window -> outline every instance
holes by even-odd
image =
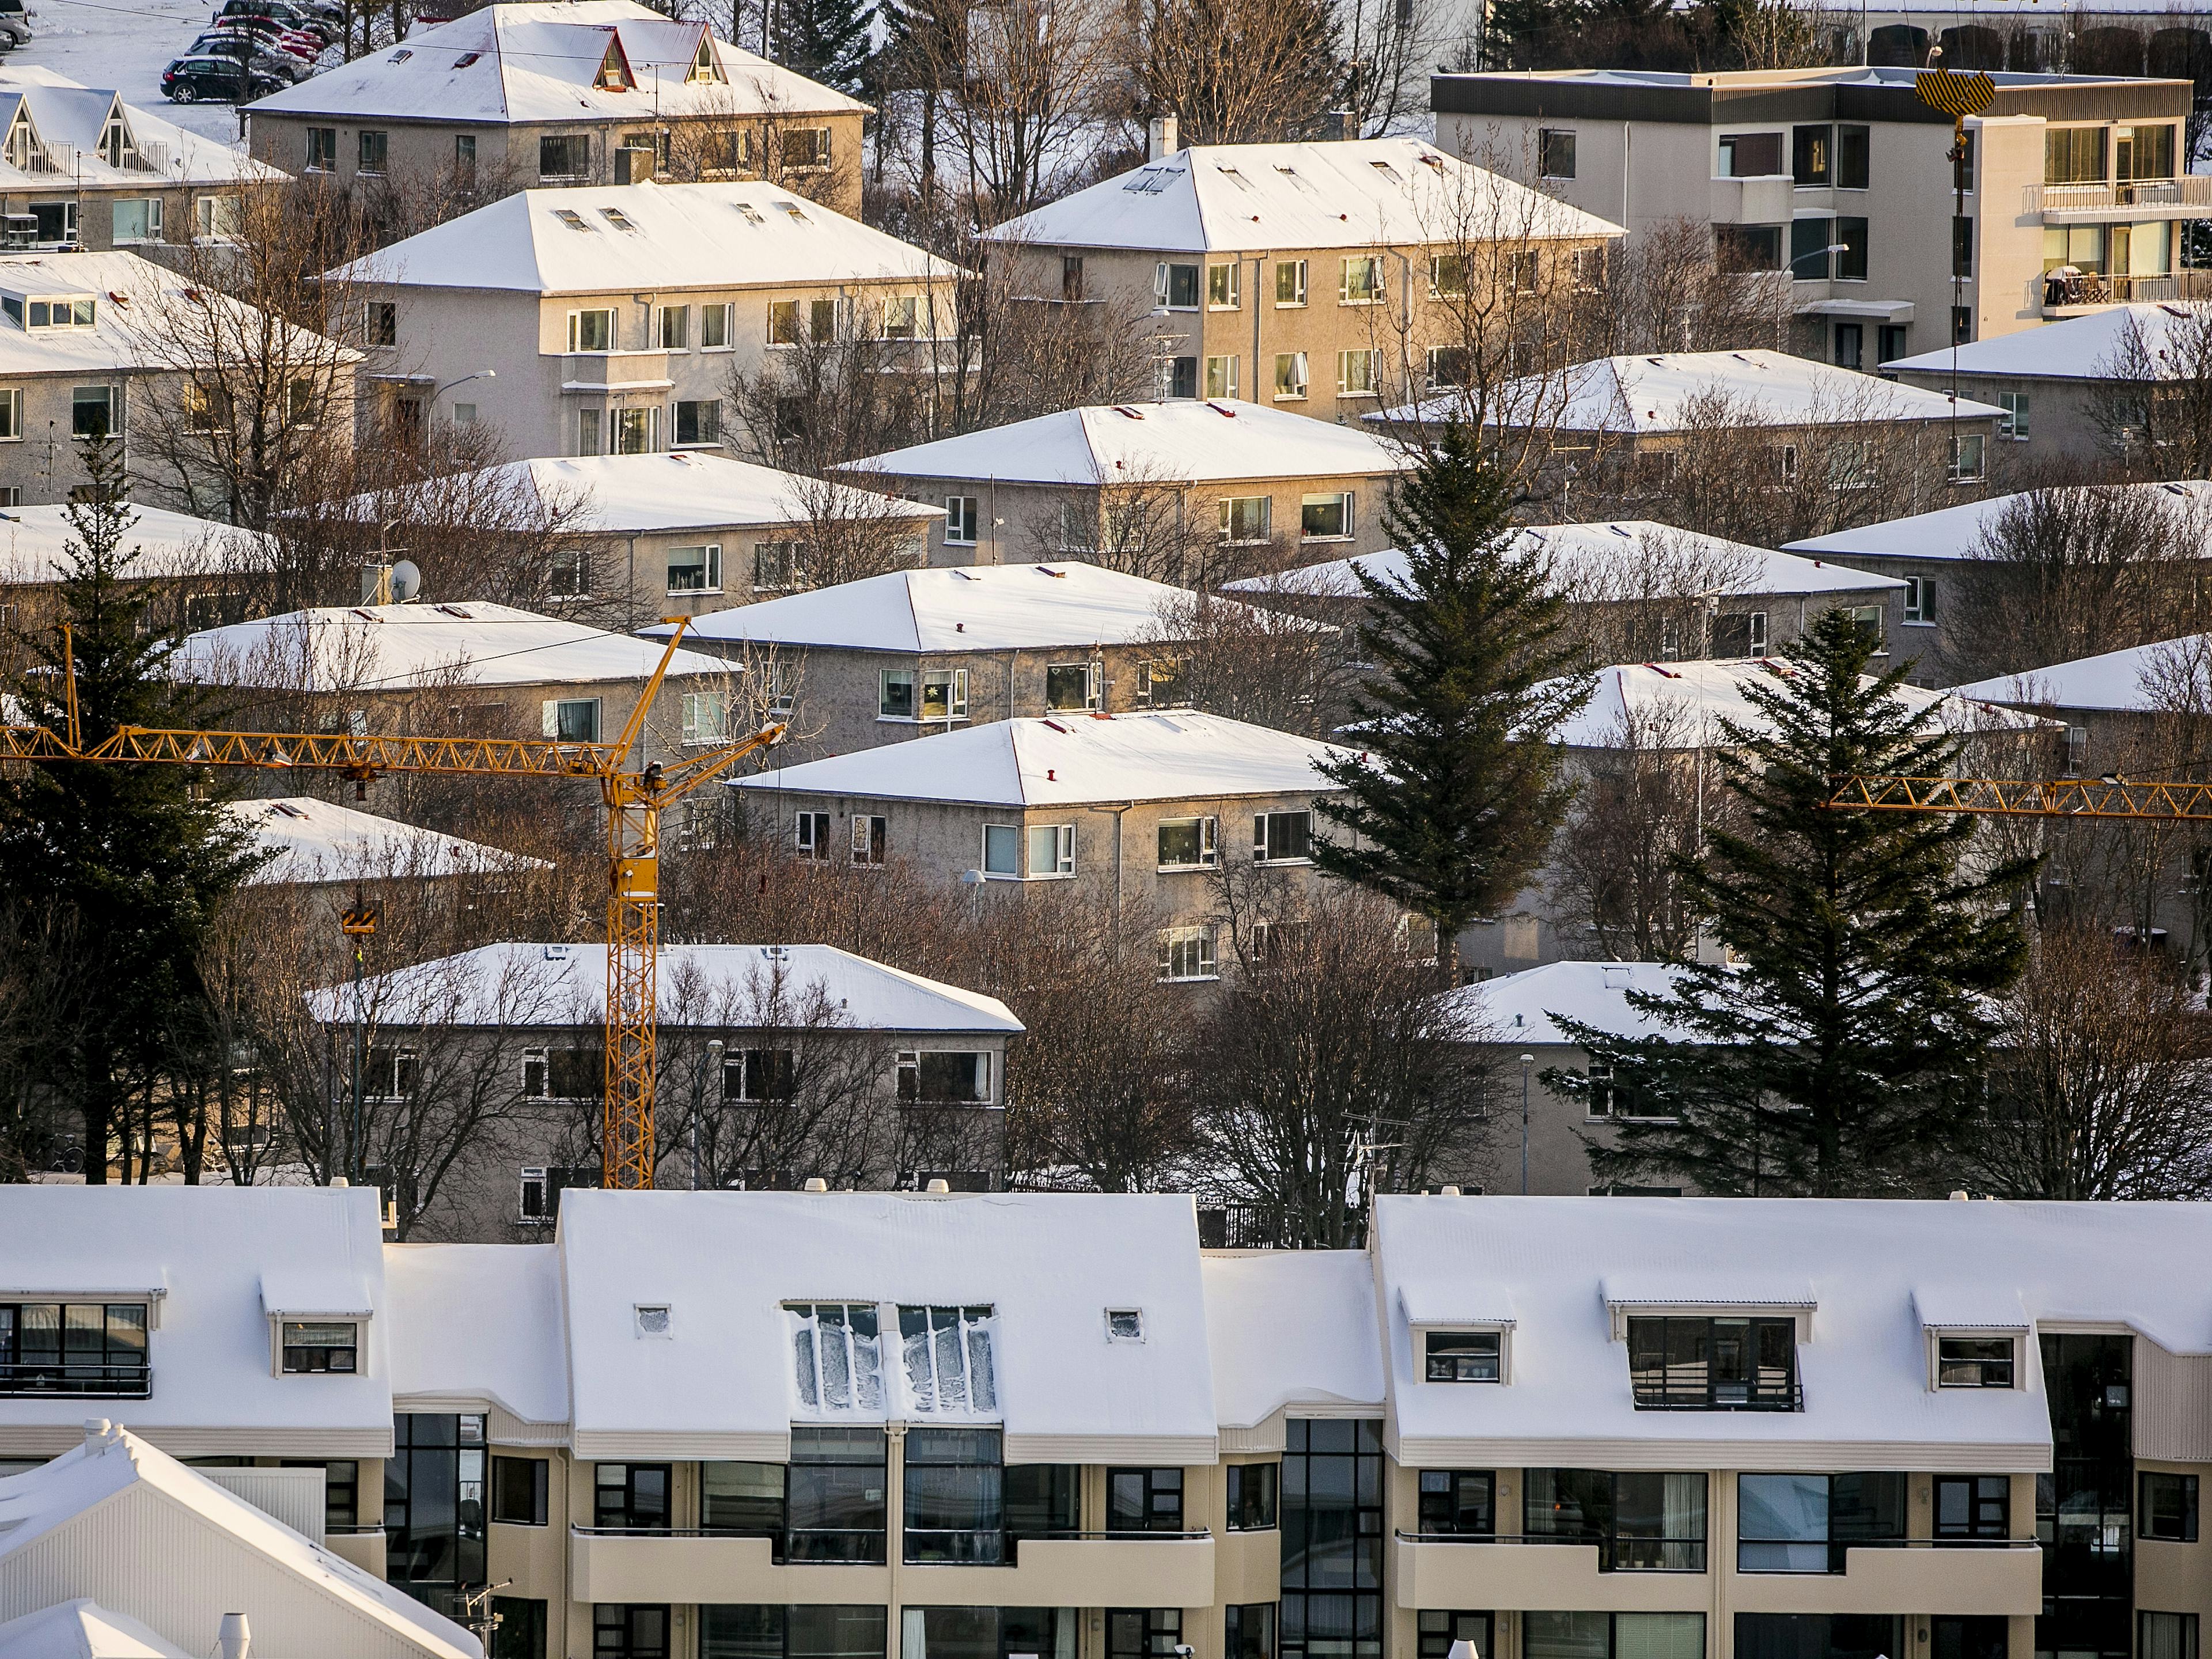
[[[1707,1476],[1701,1473],[1674,1474],[1533,1468],[1524,1474],[1524,1534],[1598,1546],[1600,1571],[1703,1571],[1705,1566]]]
[[[1262,495],[1220,499],[1217,506],[1220,538],[1231,544],[1250,544],[1267,542],[1271,533],[1272,497]]]
[[[1144,1609],[1110,1608],[1105,1612],[1108,1636],[1107,1659],[1172,1659],[1182,1642],[1182,1608]]]
[[[721,586],[721,549],[715,544],[669,548],[665,555],[666,589],[671,595],[720,592]]]
[[[590,141],[587,134],[574,134],[552,137],[540,137],[538,147],[539,153],[538,169],[541,180],[568,180],[585,178],[590,171]]]
[[[803,860],[825,862],[830,857],[830,815],[826,812],[801,812],[794,816],[794,848],[798,856]]]
[[[1341,351],[1338,354],[1337,386],[1339,396],[1375,396],[1378,391],[1381,356],[1379,349],[1368,348]]]
[[[921,693],[920,719],[926,722],[964,720],[968,715],[968,670],[921,670],[920,681]]]
[[[0,388],[0,441],[21,441],[24,435],[22,421],[23,393],[21,388]]]
[[[386,172],[388,150],[388,133],[380,131],[362,131],[358,135],[358,170],[364,173],[380,174]]]
[[[1905,579],[1905,589],[1903,605],[1903,619],[1906,623],[1932,624],[1937,620],[1937,597],[1936,579],[1930,577],[1909,577]],[[2009,1386],[2009,1375],[2004,1386]],[[2009,1365],[2008,1342],[2007,1361]]]
[[[592,1607],[592,1659],[669,1659],[670,1607],[664,1605],[600,1603]]]
[[[987,1306],[900,1305],[897,1314],[904,1382],[910,1410],[919,1414],[996,1413],[993,1310]]]
[[[71,432],[74,438],[87,439],[106,437],[119,430],[121,422],[117,417],[117,389],[107,386],[81,386],[71,388]]]
[[[1310,859],[1312,813],[1308,810],[1255,814],[1254,857],[1256,863],[1306,862]]]
[[[1613,1613],[1582,1612],[1532,1612],[1523,1615],[1522,1659],[1702,1659],[1705,1650],[1704,1613]],[[1739,1646],[1742,1659],[1751,1659]]]
[[[1225,1471],[1227,1501],[1227,1528],[1231,1531],[1276,1530],[1278,1524],[1279,1467],[1273,1462],[1226,1465]]]
[[[1533,294],[1539,289],[1540,280],[1540,253],[1534,250],[1516,250],[1499,254],[1498,266],[1498,285],[1507,294]]]
[[[1165,384],[1160,395],[1166,398],[1181,399],[1194,398],[1199,393],[1200,359],[1194,356],[1175,356],[1163,366],[1165,373]]]
[[[690,309],[688,306],[672,306],[659,308],[659,338],[663,350],[685,350],[689,346]]]
[[[2193,1613],[2162,1613],[2145,1610],[2138,1613],[2138,1659],[2197,1659],[2199,1615]]]
[[[1224,1659],[1276,1659],[1277,1606],[1273,1603],[1230,1604],[1224,1607]]]
[[[767,310],[768,325],[767,341],[770,345],[785,346],[799,344],[802,338],[799,301],[770,301]]]
[[[916,692],[919,673],[916,670],[884,670],[879,672],[879,718],[891,720],[913,720],[917,718]]]
[[[662,1463],[601,1462],[595,1467],[593,1523],[595,1528],[629,1532],[662,1532],[670,1528],[671,1465]]]
[[[1793,181],[1799,187],[1823,187],[1832,184],[1832,129],[1826,125],[1796,126],[1792,134]]]
[[[1907,339],[1909,333],[1909,325],[1879,325],[1877,334],[1877,365],[1886,364],[1908,355]]]
[[[1574,179],[1577,176],[1577,150],[1576,134],[1572,130],[1543,129],[1538,132],[1539,174],[1541,178],[1552,179]]]
[[[548,1523],[549,1464],[544,1457],[496,1456],[492,1459],[492,1504],[490,1518],[495,1523],[543,1527]]]
[[[1783,174],[1783,135],[1779,131],[1724,135],[1719,137],[1720,176],[1732,178],[1771,177]]]
[[[616,336],[616,312],[611,307],[571,312],[568,319],[568,349],[571,352],[606,352],[613,349]]]
[[[700,308],[700,343],[702,349],[726,349],[731,346],[732,306],[726,303],[702,305]]]
[[[311,172],[335,171],[337,167],[337,132],[334,127],[310,127],[307,129],[307,149],[306,168]]]
[[[1832,221],[1824,216],[1793,218],[1790,228],[1790,271],[1795,281],[1814,281],[1826,279],[1831,271],[1832,259],[1830,251],[1833,242]]]
[[[394,1415],[394,1455],[385,1462],[384,1522],[387,1543],[387,1579],[395,1584],[453,1586],[484,1583],[485,1419],[483,1416],[401,1413]]]
[[[1783,269],[1781,227],[1724,224],[1714,226],[1716,262],[1722,271],[1734,275]]]
[[[884,1407],[878,1309],[872,1304],[787,1304],[785,1313],[791,1333],[797,1394],[800,1405],[809,1410],[879,1413]]]
[[[1196,310],[1199,303],[1199,266],[1194,264],[1181,264],[1161,262],[1156,267],[1155,291],[1157,301],[1170,309]]]
[[[1877,1659],[1878,1655],[1893,1656],[1905,1651],[1902,1619],[1891,1615],[1737,1613],[1735,1621],[1735,1650],[1739,1659]],[[1944,1659],[1970,1659],[1968,1655],[1951,1655]]]
[[[882,331],[885,339],[913,340],[920,337],[920,300],[916,295],[888,297],[884,302]]]
[[[781,592],[793,590],[805,586],[806,544],[796,540],[763,541],[755,544],[753,586],[757,591]]]
[[[1160,708],[1178,707],[1177,686],[1182,674],[1182,663],[1174,659],[1156,659],[1138,665],[1136,701],[1141,706]]]
[[[1571,256],[1571,279],[1575,290],[1582,292],[1595,292],[1602,283],[1606,269],[1607,249],[1602,244],[1574,248]]]
[[[903,1103],[954,1104],[988,1104],[992,1099],[990,1054],[981,1051],[957,1050],[951,1051],[905,1051],[896,1054],[896,1097]]]
[[[887,819],[881,816],[854,814],[851,821],[850,837],[851,861],[854,866],[881,866],[886,862],[888,846]]]
[[[1349,540],[1353,533],[1353,492],[1348,491],[1304,495],[1301,506],[1301,538],[1302,541]]]
[[[780,149],[783,167],[791,170],[817,170],[830,167],[831,155],[831,134],[827,128],[794,128],[784,130],[780,135]]]
[[[1213,400],[1234,399],[1239,396],[1238,357],[1232,356],[1214,356],[1205,358],[1204,396]]]
[[[1632,1317],[1628,1321],[1629,1363],[1635,1401],[1638,1409],[1801,1409],[1795,1367],[1796,1322],[1789,1318]]]
[[[1377,255],[1344,256],[1340,261],[1339,295],[1340,304],[1376,304],[1382,297],[1382,263]]]
[[[1300,259],[1279,261],[1275,264],[1275,303],[1278,307],[1302,307],[1307,304],[1307,262]]]
[[[793,1050],[772,1048],[726,1049],[721,1064],[720,1096],[725,1103],[753,1104],[787,1102],[796,1097],[796,1055]]]
[[[358,1326],[351,1322],[283,1322],[281,1328],[282,1370],[285,1374],[355,1373],[358,1364]]]
[[[658,408],[623,408],[613,412],[613,432],[615,453],[621,454],[639,454],[650,453],[653,447],[653,435]]]
[[[2045,185],[2102,183],[2106,179],[2105,128],[2096,126],[2045,129]]]
[[[1418,1612],[1416,1659],[1449,1659],[1455,1644],[1463,1640],[1473,1644],[1477,1656],[1492,1656],[1493,1619],[1488,1612],[1427,1609]]]
[[[2025,442],[2030,438],[2030,394],[2021,392],[1999,392],[1992,400],[2005,411],[1996,424],[1996,436],[2001,440]]]
[[[2138,1536],[2144,1539],[2191,1543],[2198,1540],[2198,1476],[2145,1470],[2139,1474]]]
[[[1065,878],[1074,874],[1075,825],[1068,824],[1030,826],[1027,831],[1028,874],[1030,879]]]
[[[708,1461],[701,1464],[701,1530],[722,1535],[769,1537],[781,1546],[785,1530],[786,1466],[775,1464]]]
[[[0,1303],[0,1395],[49,1395],[94,1397],[143,1397],[150,1389],[147,1343],[148,1310],[143,1304]]]
[[[1423,1535],[1484,1538],[1495,1536],[1495,1474],[1489,1471],[1441,1470],[1424,1469],[1419,1472],[1419,1530]]]
[[[1206,307],[1213,310],[1234,310],[1239,308],[1241,295],[1241,264],[1231,263],[1208,264],[1206,274]]]
[[[281,1468],[321,1468],[325,1473],[325,1526],[327,1532],[340,1534],[351,1531],[359,1525],[359,1464],[354,1460],[305,1460],[284,1459],[280,1461]]]
[[[1382,1659],[1384,1477],[1381,1421],[1370,1419],[1318,1420],[1291,1418],[1286,1423],[1281,1481],[1283,1533],[1286,1544],[1303,1540],[1301,1547],[1283,1551],[1279,1652],[1284,1659]]]
[[[1004,1561],[1002,1437],[996,1429],[913,1428],[905,1442],[903,1559],[909,1564],[997,1565]]]
[[[1218,979],[1215,929],[1209,924],[1163,929],[1159,935],[1159,979],[1164,981],[1185,981]]]
[[[1934,1481],[1934,1534],[1937,1539],[1959,1538],[2002,1540],[2010,1536],[2009,1511],[2010,1478],[2003,1475],[1938,1475]]]
[[[1425,365],[1426,385],[1431,388],[1454,387],[1466,384],[1468,362],[1468,350],[1463,347],[1431,347],[1427,349]]]
[[[163,240],[163,201],[157,198],[119,199],[113,203],[112,212],[112,240],[117,243]]]
[[[1740,1474],[1738,1571],[1747,1573],[1844,1573],[1850,1545],[1892,1543],[1905,1536],[1905,1476],[1899,1473],[1857,1473],[1839,1474]]]
[[[1158,861],[1160,871],[1194,870],[1214,867],[1218,862],[1216,842],[1218,820],[1211,816],[1162,820],[1158,826]]]
[[[524,1168],[520,1172],[520,1198],[517,1217],[524,1223],[548,1224],[557,1218],[560,1193],[566,1189],[599,1188],[602,1182],[602,1173],[599,1166],[554,1166],[543,1168]],[[605,1068],[599,1049],[588,1050],[592,1060],[599,1062],[598,1076],[590,1080],[590,1093],[598,1093]],[[585,1051],[556,1051],[556,1060]],[[542,1053],[538,1062],[542,1073],[544,1062]],[[526,1059],[526,1075],[531,1063]]]
[[[718,692],[684,693],[681,708],[681,742],[684,746],[693,747],[722,744],[727,743],[729,701],[726,694]]]
[[[1970,343],[1973,338],[1973,307],[1966,306],[1958,306],[1951,308],[1953,343],[1956,344]]]
[[[1467,292],[1467,257],[1462,254],[1434,254],[1430,259],[1430,293],[1431,298],[1453,298],[1464,296]]]
[[[1865,190],[1869,186],[1870,130],[1868,125],[1845,124],[1838,128],[1836,159],[1836,186],[1842,189]]]
[[[809,337],[817,343],[834,343],[838,337],[840,302],[831,299],[817,299],[809,302]]]
[[[977,542],[978,498],[968,496],[952,496],[945,500],[946,517],[945,539],[946,545],[973,545]]]
[[[1061,258],[1061,283],[1063,301],[1079,302],[1085,298],[1085,257],[1076,254],[1064,254]]]
[[[1948,477],[1951,483],[1978,482],[1984,477],[1985,439],[1982,434],[1960,434],[1951,441]]]
[[[844,1562],[882,1565],[885,1559],[886,1437],[881,1429],[805,1427],[794,1425],[786,1486],[786,1558],[793,1562]],[[878,1413],[884,1410],[880,1373],[876,1370],[875,1307],[857,1305],[843,1310],[856,1318],[866,1313],[868,1335],[866,1376],[843,1378],[840,1386],[864,1385],[866,1402],[860,1409]],[[800,1352],[800,1394],[804,1403],[807,1384],[805,1352]],[[817,1388],[829,1389],[832,1381],[826,1367],[817,1380]],[[862,1352],[857,1346],[850,1352],[857,1361]]]
[[[195,201],[197,235],[203,240],[233,240],[238,236],[242,222],[241,198],[235,196],[201,196]]]
[[[542,706],[541,735],[563,743],[596,743],[599,741],[601,702],[598,698],[587,699],[547,700]]]
[[[1098,709],[1102,705],[1102,672],[1099,664],[1062,664],[1048,665],[1045,672],[1046,707],[1050,710],[1066,712]]]
[[[985,875],[1012,879],[1020,877],[1021,831],[1019,826],[1012,824],[985,824],[982,828],[982,872]]]
[[[457,173],[465,177],[473,175],[477,161],[477,137],[472,134],[462,134],[455,136],[454,164]]]
[[[1498,1331],[1430,1331],[1425,1333],[1425,1379],[1433,1382],[1499,1382],[1502,1379],[1502,1333]]]
[[[1971,278],[1973,274],[1973,221],[1972,216],[1954,216],[1952,222],[1952,275],[1964,278]]]
[[[1275,354],[1274,361],[1274,398],[1278,401],[1303,399],[1308,396],[1309,379],[1307,354],[1301,352]]]
[[[1184,1472],[1179,1468],[1111,1468],[1107,1471],[1107,1529],[1110,1532],[1182,1532],[1183,1528]]]

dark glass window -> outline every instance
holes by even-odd
[[[784,1528],[786,1467],[779,1464],[708,1461],[701,1464],[701,1527],[704,1530],[728,1535],[768,1537],[781,1541]]]
[[[1838,131],[1836,167],[1836,184],[1838,188],[1863,190],[1869,187],[1870,127],[1860,125],[1842,125]]]
[[[449,1601],[452,1589],[484,1583],[485,1419],[480,1415],[401,1413],[394,1417],[395,1455],[385,1463],[384,1526],[387,1541],[387,1579],[434,1606]]]
[[[1792,155],[1795,184],[1802,187],[1826,186],[1832,182],[1832,129],[1826,125],[1796,126],[1793,130]]]
[[[498,1456],[492,1459],[492,1521],[501,1523],[539,1526],[548,1524],[548,1461],[542,1458]]]
[[[1736,274],[1780,270],[1783,264],[1783,231],[1780,226],[1723,224],[1714,227],[1716,259],[1722,272]]]
[[[1601,1612],[1531,1612],[1524,1615],[1522,1659],[1702,1659],[1705,1645],[1703,1613],[1607,1613]]]
[[[1723,177],[1772,177],[1782,173],[1783,136],[1779,131],[1726,135],[1718,139]]]
[[[1736,1659],[1893,1659],[1905,1650],[1900,1645],[1902,1619],[1890,1615],[1738,1613],[1735,1617],[1735,1650]]]
[[[2198,1659],[2199,1615],[2193,1613],[2183,1613],[2145,1611],[2138,1613],[2138,1653],[2141,1659]],[[1935,1659],[1948,1659],[1948,1656],[1938,1653]]]
[[[1002,1482],[1004,1523],[1009,1543],[1025,1538],[1072,1534],[1079,1530],[1080,1466],[1059,1464],[1010,1465],[1003,1470]]]
[[[2005,1539],[2009,1536],[2010,1478],[2001,1476],[1938,1476],[1934,1483],[1934,1534],[1938,1538]]]
[[[596,1528],[629,1531],[666,1531],[671,1526],[671,1466],[664,1463],[647,1464],[602,1462],[596,1465],[593,1524]]]
[[[1793,1319],[1630,1318],[1628,1322],[1630,1363],[1636,1405],[1639,1409],[1795,1410],[1802,1407],[1795,1368],[1795,1324]]]
[[[1740,1474],[1738,1571],[1748,1573],[1843,1573],[1850,1546],[1894,1542],[1905,1538],[1905,1476],[1899,1472],[1836,1474]]]
[[[491,1601],[491,1610],[497,1620],[488,1650],[489,1659],[546,1659],[547,1625],[547,1603],[542,1600],[495,1595]]]
[[[21,1303],[0,1304],[0,1395],[45,1394],[82,1397],[143,1397],[151,1388],[147,1344],[147,1311],[144,1304]]]
[[[1144,1531],[1179,1532],[1183,1530],[1183,1471],[1178,1468],[1116,1468],[1108,1470],[1107,1530],[1113,1532]]]
[[[1494,1659],[1492,1643],[1493,1615],[1485,1611],[1421,1610],[1417,1616],[1417,1659],[1449,1659],[1453,1644],[1462,1640],[1473,1643],[1478,1659]]]
[[[670,1608],[667,1605],[623,1604],[596,1604],[593,1607],[593,1659],[669,1659]]]
[[[354,1373],[357,1367],[358,1325],[351,1322],[318,1322],[284,1321],[281,1338],[282,1370],[285,1374]]]
[[[1869,221],[1863,217],[1838,217],[1835,222],[1837,243],[1843,248],[1836,256],[1835,277],[1840,281],[1865,281],[1868,277],[1869,244]]]
[[[1273,1530],[1278,1525],[1279,1465],[1269,1463],[1231,1464],[1226,1467],[1227,1528],[1232,1531]]]
[[[1194,264],[1168,264],[1164,267],[1159,295],[1170,308],[1195,308],[1199,303],[1199,267]]]
[[[1108,1659],[1172,1659],[1176,1647],[1181,1644],[1182,1611],[1178,1608],[1107,1609]]]
[[[1489,1537],[1495,1534],[1494,1472],[1425,1469],[1419,1472],[1419,1530],[1424,1535],[1474,1537]]]
[[[2008,1620],[2002,1617],[1951,1616],[1930,1620],[1931,1659],[2007,1659],[2008,1646]]]
[[[2195,1475],[2148,1471],[2140,1474],[2139,1537],[2180,1543],[2198,1541],[2198,1477]]]
[[[359,1524],[359,1463],[352,1460],[281,1460],[281,1468],[321,1468],[325,1473],[325,1531],[340,1534],[352,1532]]]
[[[962,1607],[906,1607],[904,1618],[921,1620],[922,1649],[930,1659],[1006,1659],[1013,1654],[1048,1657],[1057,1652],[1060,1608]],[[910,1635],[913,1626],[908,1623],[905,1634]]]
[[[1376,1419],[1292,1419],[1288,1422],[1281,1477],[1282,1593],[1279,1623],[1279,1653],[1288,1659],[1381,1659],[1383,1525],[1382,1425]]]
[[[1943,1337],[1938,1338],[1938,1381],[1940,1387],[2013,1388],[2014,1374],[2014,1346],[2012,1338],[1961,1338]]]
[[[699,1659],[885,1659],[887,1636],[887,1610],[881,1606],[819,1604],[789,1606],[775,1605],[711,1604],[700,1607]]]
[[[1271,1603],[1231,1604],[1224,1608],[1224,1659],[1276,1659],[1277,1604]]]
[[[793,1428],[787,1491],[787,1556],[793,1561],[826,1561],[883,1565],[886,1558],[886,1437],[881,1429]]]
[[[904,1559],[909,1563],[997,1564],[1004,1559],[1001,1432],[994,1429],[914,1428],[906,1436],[904,1468]]]
[[[2038,1477],[2038,1535],[2043,1545],[2044,1605],[2034,1642],[2039,1652],[2126,1656],[2133,1646],[2132,1565],[2131,1339],[2123,1336],[2069,1334],[2043,1336],[2041,1358],[2053,1435],[2053,1470]]]
[[[1707,1477],[1702,1473],[1621,1472],[1534,1468],[1524,1473],[1524,1534],[1598,1546],[1600,1571],[1704,1571],[1706,1549]]]
[[[1502,1334],[1495,1331],[1483,1332],[1429,1331],[1425,1334],[1425,1378],[1431,1382],[1494,1382],[1501,1381]]]

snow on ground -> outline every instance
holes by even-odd
[[[31,8],[32,40],[0,59],[0,77],[10,64],[29,64],[47,68],[88,86],[117,88],[127,103],[148,108],[189,131],[218,141],[235,142],[240,126],[232,106],[216,104],[170,105],[161,90],[161,73],[207,26],[220,0],[137,0],[128,5],[114,0],[33,0]]]

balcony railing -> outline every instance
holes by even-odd
[[[1848,1571],[1850,1553],[1858,1550],[1931,1550],[2016,1551],[2039,1549],[2042,1546],[2036,1540],[1942,1537],[1935,1538],[1877,1538],[1799,1540],[1739,1540],[1738,1571],[1750,1577],[1806,1577],[1843,1576]],[[1825,1565],[1815,1567],[1765,1567],[1745,1565],[1743,1552],[1747,1547],[1796,1543],[1809,1551],[1825,1551]]]
[[[39,1395],[78,1397],[145,1398],[150,1394],[151,1368],[143,1364],[42,1360],[39,1361],[0,1363],[0,1396]]]
[[[1596,1547],[1601,1572],[1704,1573],[1706,1570],[1708,1544],[1704,1539],[1667,1539],[1586,1534],[1501,1534],[1407,1532],[1401,1528],[1395,1536],[1404,1543],[1454,1545],[1511,1545]]]
[[[2149,207],[2212,207],[2212,175],[2191,174],[2170,179],[2030,185],[2024,187],[2024,208],[2029,213],[2116,211]]]
[[[2087,271],[2071,276],[2047,272],[2044,279],[2044,307],[2048,312],[2068,307],[2130,303],[2152,303],[2212,300],[2212,270],[2189,269],[2155,276],[2109,275]]]

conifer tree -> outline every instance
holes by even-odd
[[[775,58],[784,66],[848,95],[860,95],[866,86],[877,9],[875,0],[775,0]]]
[[[1613,1066],[1613,1084],[1636,1103],[1614,1147],[1590,1146],[1593,1170],[1607,1182],[1680,1182],[1711,1194],[1844,1195],[1941,1191],[1948,1184],[1941,1158],[1978,1108],[1984,1059],[1998,1024],[1995,998],[2019,978],[2027,957],[2023,931],[2008,901],[2031,873],[2033,860],[2009,860],[1978,872],[1966,866],[1974,822],[1967,816],[1830,809],[1832,780],[1854,774],[1943,775],[1958,758],[1960,740],[1896,695],[1905,669],[1869,674],[1875,641],[1840,608],[1825,613],[1788,653],[1788,672],[1743,688],[1765,730],[1728,725],[1712,757],[1743,805],[1732,828],[1711,833],[1705,854],[1680,866],[1692,898],[1737,961],[1683,963],[1669,994],[1628,994],[1656,1035],[1626,1043],[1566,1021],[1571,1038]],[[1588,1089],[1587,1078],[1560,1077],[1570,1094]]]
[[[1378,672],[1351,700],[1366,752],[1324,764],[1322,770],[1346,793],[1316,806],[1348,836],[1316,840],[1313,856],[1322,869],[1374,888],[1435,925],[1440,969],[1456,980],[1458,931],[1518,893],[1545,854],[1571,794],[1550,732],[1588,699],[1592,680],[1576,670],[1579,653],[1564,632],[1565,608],[1549,560],[1535,549],[1515,549],[1507,482],[1482,453],[1477,433],[1453,420],[1416,468],[1401,477],[1382,523],[1408,562],[1402,581],[1356,568],[1370,611],[1361,629],[1362,653]]]
[[[192,1025],[207,999],[195,962],[214,911],[261,860],[216,801],[195,793],[190,770],[172,765],[40,763],[0,781],[0,866],[20,891],[45,895],[70,913],[76,934],[98,953],[98,970],[81,975],[69,1027],[80,1035],[53,1085],[82,1115],[87,1181],[105,1182],[110,1145],[127,1125],[126,1103],[161,1065],[165,1036]],[[161,660],[171,640],[140,629],[143,604],[129,580],[141,549],[125,544],[132,521],[120,441],[101,436],[80,447],[88,480],[64,510],[72,531],[58,594],[61,616],[70,624],[82,742],[89,748],[125,725],[159,727],[200,725],[204,697],[166,675]],[[60,734],[66,728],[64,645],[58,629],[25,635],[15,655],[25,669],[8,689],[29,720]]]

